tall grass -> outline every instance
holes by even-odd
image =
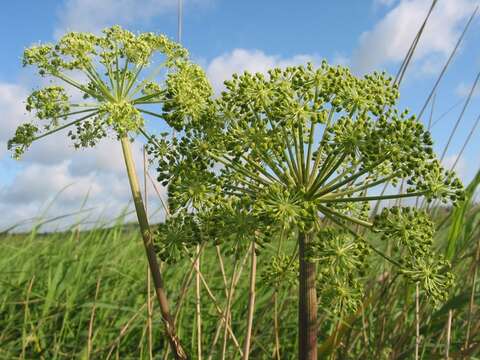
[[[0,241],[0,359],[162,359],[168,348],[159,314],[153,310],[150,328],[147,301],[147,286],[144,263],[140,261],[143,248],[134,227],[119,223],[110,228],[99,228],[83,232],[74,229],[63,233],[4,234]],[[415,287],[409,286],[390,269],[378,278],[383,263],[373,264],[365,280],[367,290],[363,307],[346,319],[340,320],[328,314],[318,322],[323,326],[319,347],[320,357],[341,359],[413,359],[417,348],[420,359],[444,358],[447,349],[451,358],[475,359],[480,353],[480,291],[471,287],[478,269],[479,209],[473,202],[466,202],[464,211],[456,211],[440,223],[437,244],[446,250],[460,215],[463,219],[462,246],[455,247],[454,268],[458,281],[449,301],[438,309],[434,309],[419,292],[417,305]],[[221,247],[212,246],[200,249],[201,253],[174,265],[163,265],[169,296],[172,300],[172,314],[176,314],[179,335],[192,358],[199,358],[199,348],[204,359],[239,359],[248,334],[251,359],[295,359],[296,349],[296,287],[270,288],[256,278],[255,304],[252,321],[247,321],[251,292],[250,247],[234,254],[225,254]],[[260,273],[273,250],[267,247],[259,252],[257,262]]]
[[[149,358],[148,339],[147,284],[145,280],[145,266],[140,260],[143,249],[134,228],[119,224],[109,229],[95,229],[84,232],[72,231],[64,233],[8,235],[1,236],[0,248],[0,358],[43,359],[98,358]],[[211,351],[215,360],[222,347],[219,341],[215,350],[211,345],[219,321],[218,309],[224,309],[226,301],[223,278],[214,248],[203,252],[201,265],[203,276],[215,301],[206,294],[205,285],[201,289],[200,307],[202,312],[203,335],[201,339],[206,354]],[[238,277],[235,293],[231,300],[234,310],[229,312],[231,326],[237,336],[246,333],[245,315],[248,305],[248,270]],[[178,315],[179,332],[192,355],[197,352],[198,345],[196,341],[195,297],[186,296]],[[169,284],[176,284],[168,290],[169,294],[177,305],[185,278],[191,268],[190,259],[171,267],[165,267],[165,274]],[[161,320],[153,311],[152,327],[153,353],[159,358],[167,347],[162,331]],[[232,278],[232,267],[227,265],[232,261],[242,262],[246,253],[224,257],[226,277]],[[258,297],[255,310],[257,314],[265,311],[269,298],[265,292]],[[233,358],[238,351],[232,340],[227,338],[225,355],[227,359]],[[252,347],[269,347],[268,336],[253,341]],[[295,309],[285,312],[290,314],[291,328],[295,327]]]

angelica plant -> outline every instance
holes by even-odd
[[[391,78],[382,72],[356,77],[345,67],[332,67],[324,61],[318,69],[312,65],[270,69],[267,75],[245,73],[225,82],[226,90],[217,98],[204,103],[195,120],[185,127],[183,139],[173,142],[165,139],[153,141],[159,161],[159,179],[170,185],[170,197],[189,208],[188,199],[196,198],[222,202],[234,201],[242,206],[244,212],[256,218],[257,227],[266,226],[279,232],[296,234],[298,246],[299,359],[317,359],[318,295],[321,309],[340,313],[356,308],[361,298],[361,278],[370,256],[379,255],[396,265],[401,273],[422,286],[434,301],[443,300],[452,280],[446,261],[435,256],[432,247],[433,225],[426,213],[410,208],[386,208],[372,220],[370,213],[370,202],[374,201],[423,196],[428,202],[436,199],[454,203],[463,197],[462,184],[454,173],[444,170],[433,151],[431,136],[417,120],[406,111],[401,112],[395,108],[399,93]],[[395,255],[385,255],[358,232],[358,228],[364,228],[394,243]],[[402,179],[407,184],[406,193],[390,195],[371,194],[377,186],[389,182],[395,186]],[[172,114],[183,115],[172,108]]]
[[[42,89],[33,91],[26,101],[26,109],[34,115],[34,119],[18,127],[13,138],[7,143],[15,158],[20,157],[34,141],[66,129],[76,148],[93,147],[103,138],[110,136],[120,140],[136,211],[156,292],[165,326],[165,332],[176,359],[187,359],[186,355],[175,332],[174,324],[171,317],[162,279],[152,241],[152,237],[135,170],[130,143],[135,135],[145,132],[145,116],[163,119],[170,125],[177,128],[184,126],[180,121],[186,121],[202,108],[202,103],[211,93],[211,88],[199,67],[189,61],[187,50],[163,36],[152,33],[135,34],[116,26],[104,30],[101,36],[89,33],[68,33],[55,44],[42,44],[26,49],[23,56],[23,66],[35,66],[42,77],[52,80],[52,84]],[[161,115],[173,106],[176,110],[177,118]],[[145,70],[155,62],[159,62],[153,71],[145,76]],[[160,75],[164,76],[165,82],[155,81]]]

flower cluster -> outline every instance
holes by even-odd
[[[433,254],[431,243],[432,233],[431,222],[424,214],[413,209],[392,209],[371,220],[370,202],[407,197],[424,197],[428,200],[437,199],[454,203],[462,198],[462,186],[456,175],[442,168],[433,151],[430,133],[407,111],[400,112],[395,107],[399,92],[391,78],[380,72],[359,78],[352,75],[348,69],[323,62],[317,70],[311,64],[270,70],[267,74],[253,74],[246,72],[225,82],[226,90],[217,98],[206,98],[195,114],[188,113],[182,105],[172,102],[168,107],[168,117],[185,133],[181,140],[161,143],[162,153],[158,152],[159,178],[172,188],[168,195],[188,207],[185,197],[195,198],[201,193],[202,198],[211,200],[207,208],[215,207],[215,202],[237,204],[236,212],[242,214],[260,228],[263,221],[272,230],[316,234],[319,240],[309,244],[310,260],[318,262],[320,276],[329,287],[320,289],[326,298],[340,312],[354,309],[359,298],[361,287],[359,280],[368,248],[364,239],[350,234],[360,226],[378,232],[386,239],[395,242],[398,257],[406,257],[402,262],[393,260],[405,275],[422,270],[426,292],[439,299],[440,277],[425,269],[434,269],[420,264]],[[402,179],[407,184],[406,193],[393,195],[368,195],[369,191],[385,184],[397,185]],[[322,231],[327,222],[335,228]],[[188,190],[193,180],[196,191]],[[418,278],[419,272],[409,278]]]
[[[271,186],[264,188],[264,191],[256,197],[256,201],[253,205],[253,210],[255,214],[271,217],[273,221],[281,226],[285,231],[297,228],[305,229],[307,231],[313,226],[310,220],[315,218],[311,213],[315,211],[313,204],[303,202],[301,194],[289,190],[276,184],[272,184]]]
[[[13,152],[13,156],[15,159],[19,159],[34,140],[37,133],[39,129],[34,125],[29,123],[25,123],[18,127],[13,137],[8,141],[7,146],[8,150]]]
[[[90,147],[94,147],[99,140],[107,136],[106,127],[101,118],[97,116],[83,121],[75,124],[75,130],[69,130],[68,135],[73,142],[76,149]]]
[[[414,283],[419,283],[436,306],[447,300],[449,291],[453,287],[455,280],[453,273],[450,271],[451,267],[450,263],[441,257],[439,259],[427,256],[409,263],[401,269],[401,272]]]
[[[431,202],[434,199],[440,199],[444,203],[450,201],[455,203],[464,199],[463,185],[459,179],[453,171],[445,170],[437,160],[424,167],[419,169],[417,178],[413,179],[409,179],[408,185],[415,185],[416,189],[426,193],[427,201]]]
[[[159,52],[166,55],[166,66],[173,66],[177,60],[187,58],[188,52],[180,45],[173,42],[165,36],[152,33],[144,33],[137,35],[118,26],[114,26],[103,30],[103,36],[99,36],[89,33],[70,32],[63,36],[56,45],[46,44],[34,46],[25,50],[23,58],[23,65],[34,65],[38,67],[41,75],[54,75],[65,70],[81,70],[92,71],[95,63],[93,59],[98,58],[108,71],[119,74],[123,70],[116,66],[119,59],[125,59],[131,64],[139,66],[147,66],[154,53]]]
[[[374,231],[380,233],[382,239],[392,241],[395,246],[396,261],[400,266],[400,272],[412,281],[421,284],[423,288],[433,302],[437,304],[447,298],[448,292],[452,285],[454,280],[453,275],[449,270],[450,266],[449,262],[442,258],[434,255],[433,246],[434,224],[429,218],[427,212],[409,207],[402,208],[396,207],[385,209],[374,219]]]
[[[271,241],[272,233],[272,225],[265,219],[259,218],[249,211],[250,206],[242,203],[241,201],[223,198],[219,200],[216,206],[208,209],[203,209],[195,214],[200,220],[204,224],[205,232],[208,236],[207,238],[210,244],[221,245],[225,255],[231,255],[238,256],[239,253],[246,251],[254,240],[256,244],[256,251],[261,250],[267,242]]]
[[[280,254],[281,255],[273,256],[270,260],[270,262],[265,265],[261,274],[261,284],[267,288],[273,287],[277,290],[283,286],[293,286],[297,284],[298,280],[297,273],[298,275],[298,260],[293,259],[292,257]]]
[[[104,29],[101,36],[89,33],[70,32],[65,35],[55,44],[36,45],[24,51],[23,66],[35,66],[41,76],[47,77],[67,87],[55,85],[36,90],[27,98],[26,107],[38,120],[49,120],[48,124],[43,126],[45,133],[38,134],[39,127],[34,124],[23,126],[9,142],[9,148],[15,150],[15,156],[19,157],[34,140],[69,127],[75,127],[68,132],[76,147],[93,146],[101,139],[111,134],[118,137],[124,137],[143,130],[145,117],[154,117],[170,121],[168,107],[182,108],[182,116],[190,116],[192,122],[212,92],[203,70],[189,61],[187,52],[183,47],[164,36],[151,33],[142,33],[137,35],[118,26]],[[147,77],[143,72],[155,62],[160,63]],[[157,83],[154,79],[160,76],[167,79],[162,83]],[[76,102],[72,100],[80,98],[86,102]],[[161,111],[155,111],[152,107],[158,107]],[[183,120],[182,127],[187,124]]]
[[[51,120],[52,124],[47,125],[47,130],[52,126],[58,126],[58,122],[60,118],[66,119],[67,116],[70,110],[69,98],[64,89],[58,86],[50,86],[43,89],[35,91],[27,98],[26,105],[26,110],[30,112],[34,111],[37,118],[43,120]]]
[[[204,114],[205,110],[208,106],[208,100],[213,92],[209,82],[205,76],[204,72],[198,65],[189,63],[180,63],[177,71],[169,74],[166,80],[166,88],[164,106],[164,118],[171,126],[178,130],[190,127],[193,122],[197,121],[198,118]]]
[[[201,230],[200,225],[193,216],[184,216],[183,215],[170,217],[163,223],[159,225],[153,236],[156,252],[162,261],[170,263],[175,263],[190,255],[194,246],[202,242]]]
[[[150,156],[156,159],[157,163],[157,170],[158,174],[157,179],[163,186],[169,186],[169,193],[173,196],[169,196],[170,208],[173,212],[181,208],[188,208],[192,207],[197,210],[208,209],[215,206],[220,195],[220,189],[218,181],[213,172],[214,163],[202,156],[203,152],[203,146],[201,142],[191,143],[186,142],[186,138],[177,138],[169,139],[167,132],[158,137],[154,136],[150,137],[148,144],[147,151]]]
[[[324,303],[325,307],[338,314],[344,314],[350,312],[355,311],[360,303],[363,286],[361,281],[367,267],[367,258],[370,254],[370,250],[367,244],[361,239],[356,238],[348,231],[341,229],[327,227],[318,232],[310,243],[306,251],[307,258],[311,261],[317,263],[319,268],[317,281],[320,299]]]
[[[396,251],[406,250],[409,256],[424,256],[429,254],[430,249],[433,244],[434,224],[425,211],[410,207],[394,207],[383,209],[381,213],[374,218],[374,231],[381,234],[382,240],[393,240],[394,242]]]
[[[99,105],[98,108],[99,113],[98,117],[103,118],[105,123],[112,127],[119,135],[124,135],[131,131],[135,131],[144,126],[144,120],[142,115],[138,109],[131,103],[126,101],[121,101],[119,102],[105,102]]]

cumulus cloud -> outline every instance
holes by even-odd
[[[62,191],[62,198],[67,201],[79,201],[88,192],[95,196],[101,188],[93,180],[92,176],[75,177],[70,174],[68,170],[69,161],[65,161],[55,165],[32,164],[18,172],[14,180],[9,186],[5,186],[2,190],[2,200],[6,202],[12,202],[19,204],[34,202],[38,202],[42,204],[48,199],[50,195]]]
[[[138,21],[147,21],[155,17],[169,12],[176,11],[178,5],[178,0],[67,0],[64,5],[60,8],[58,13],[59,23],[55,30],[55,36],[60,36],[66,31],[84,31],[97,32],[105,27],[117,24],[128,25]],[[186,2],[185,6],[192,4],[203,4],[208,3],[212,0],[191,0]]]
[[[0,187],[0,210],[4,214],[0,222],[0,230],[26,221],[25,226],[18,229],[28,229],[33,223],[70,214],[78,215],[50,223],[46,229],[52,230],[71,225],[74,219],[81,215],[94,221],[99,220],[103,216],[103,220],[107,220],[117,216],[128,203],[128,186],[126,179],[107,173],[96,174],[92,173],[84,176],[73,176],[69,169],[70,159],[55,165],[33,164],[26,165],[22,170],[18,171],[12,182]],[[82,208],[89,211],[82,214],[78,213]]]
[[[6,142],[14,132],[20,119],[25,119],[25,108],[23,102],[27,93],[26,89],[20,85],[8,83],[0,83],[0,109],[2,109],[1,127],[0,136],[0,142]]]
[[[357,72],[363,73],[387,64],[401,61],[407,52],[431,5],[431,1],[419,0],[402,0],[394,7],[370,30],[361,35],[358,47],[354,52],[353,65]],[[431,15],[415,53],[414,58],[419,61],[433,54],[444,58],[451,52],[461,31],[466,19],[472,12],[476,2],[472,0],[458,0],[454,1],[439,1]]]
[[[119,215],[131,201],[130,190],[125,172],[121,173],[116,168],[113,172],[107,168],[98,167],[98,162],[88,160],[95,160],[95,156],[82,156],[85,161],[82,165],[75,165],[78,159],[76,156],[55,164],[48,164],[36,162],[20,162],[21,169],[17,171],[13,179],[0,185],[0,210],[3,214],[0,220],[0,231],[5,228],[22,220],[40,217],[45,219],[77,212],[82,208],[89,208],[90,219],[100,219],[109,220]],[[160,209],[160,203],[149,181],[147,187],[149,196],[148,201],[151,209]],[[137,170],[139,178],[142,179],[142,167],[141,162],[137,160]],[[140,146],[136,145],[133,149],[137,159],[141,157]],[[159,212],[152,220],[156,221],[163,219],[163,212]],[[163,198],[166,190],[156,183]],[[116,157],[116,153],[110,153],[112,160]],[[66,225],[71,223],[71,218],[67,221],[62,224]],[[129,220],[135,220],[135,216],[130,216]],[[53,223],[52,226],[56,227],[60,223]],[[49,211],[44,211],[47,206]]]
[[[315,63],[320,61],[318,57],[313,55],[301,54],[286,58],[276,55],[269,55],[260,50],[250,49],[234,49],[233,51],[226,53],[215,58],[208,64],[206,72],[209,78],[217,92],[223,89],[223,82],[227,79],[234,73],[241,73],[245,71],[254,72],[266,73],[269,68],[276,67],[283,67],[311,62]]]
[[[469,94],[471,90],[473,84],[471,83],[460,82],[456,87],[455,90],[456,95],[460,97],[467,97]],[[473,95],[475,97],[479,95],[480,95],[480,88],[477,84],[477,86],[474,90]]]
[[[57,133],[32,144],[31,148],[19,162],[14,163],[6,149],[6,143],[13,135],[16,127],[28,119],[24,107],[24,100],[28,93],[25,87],[18,84],[0,83],[0,107],[2,111],[0,138],[0,167],[7,172],[0,179],[0,210],[3,215],[0,221],[0,230],[23,219],[36,217],[43,212],[42,208],[56,198],[49,210],[44,216],[50,217],[78,211],[84,200],[88,197],[86,206],[95,209],[90,215],[98,218],[101,212],[107,219],[117,216],[130,201],[130,196],[120,144],[114,139],[104,139],[94,148],[75,150],[70,139],[66,136],[65,131]],[[135,142],[133,146],[134,159],[138,170],[141,177],[143,156],[141,143]],[[158,208],[160,204],[150,184],[149,190],[151,206]],[[163,195],[166,191],[157,184]]]

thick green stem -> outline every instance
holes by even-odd
[[[298,315],[299,353],[298,360],[317,360],[317,305],[316,282],[316,265],[306,259],[305,251],[311,237],[311,235],[300,232],[298,237],[299,247],[299,304]]]
[[[122,149],[132,194],[139,224],[153,281],[163,320],[165,327],[165,332],[176,360],[184,360],[188,359],[176,334],[174,323],[170,315],[169,307],[164,286],[162,277],[156,255],[154,249],[151,233],[144,205],[142,198],[133,160],[130,142],[127,136],[122,136],[121,141]]]

